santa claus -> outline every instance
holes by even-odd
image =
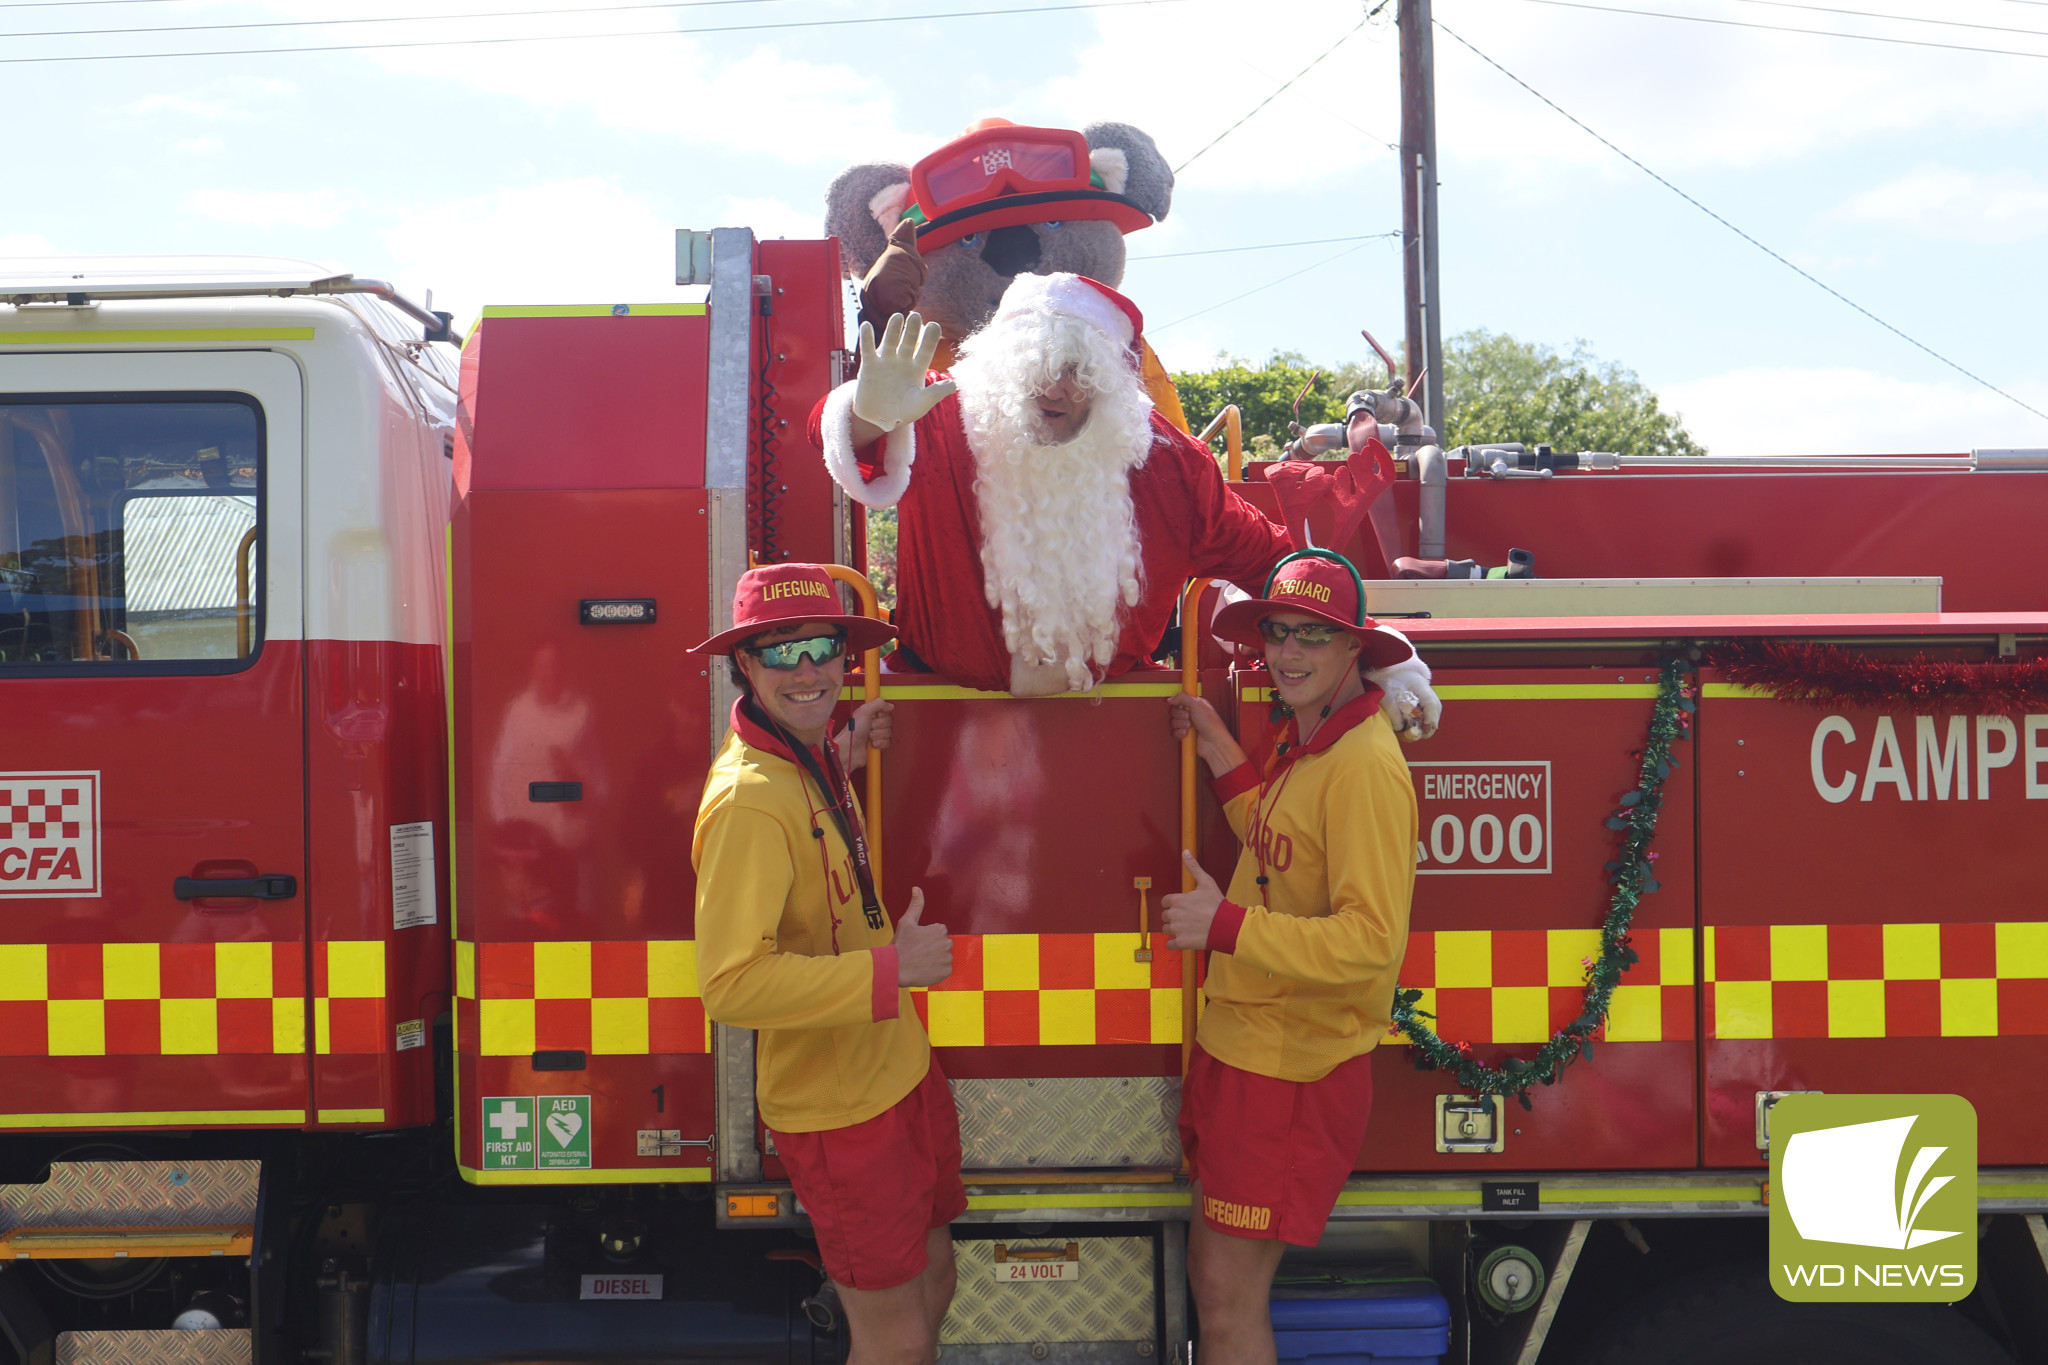
[[[1295,548],[1286,530],[1227,488],[1209,449],[1155,414],[1136,361],[1143,318],[1131,301],[1097,281],[1070,274],[1024,274],[1010,285],[990,322],[963,342],[950,377],[928,371],[941,331],[914,314],[892,316],[879,339],[863,324],[860,375],[823,399],[811,416],[810,433],[836,482],[854,499],[870,507],[899,506],[897,626],[905,660],[972,687],[1031,697],[1085,690],[1147,662],[1164,634],[1183,584],[1191,577],[1218,577],[1256,594],[1272,567]],[[1426,667],[1413,657],[1393,670],[1387,693],[1410,702],[1396,729],[1435,720]]]

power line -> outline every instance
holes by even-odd
[[[2013,50],[1825,30],[1818,30],[1692,15],[1584,3],[1580,0],[1524,0],[1530,3],[1618,14],[1652,17],[1713,25],[1817,36],[1823,36],[1879,43],[1964,52],[2035,58],[2048,58],[2048,53],[2021,52]]]
[[[1376,235],[1329,257],[1235,296],[1181,317],[1162,325],[1149,328],[1148,335],[1155,335],[1160,332],[1234,303],[1315,270],[1362,249],[1368,240],[1378,240],[1380,236],[1400,236],[1396,233]]]
[[[258,29],[281,29],[366,24],[379,24],[595,14],[632,11],[688,9],[746,4],[777,3],[783,0],[657,0],[657,2],[439,15],[410,14],[381,17],[239,22],[233,23],[0,33],[0,39],[44,38],[77,36],[84,37],[172,33],[190,33]],[[93,3],[106,3],[110,0],[89,0]]]
[[[1315,58],[1305,67],[1283,83],[1256,106],[1175,168],[1172,173],[1177,176],[1202,155],[1226,138],[1269,104],[1282,93],[1366,27],[1373,14],[1369,14]]]
[[[1768,256],[1875,323],[1946,366],[2046,421],[2048,415],[1958,364],[1871,312],[1735,225],[1626,152],[1437,20],[1435,26],[1565,119],[1666,188]]]
[[[1803,3],[1798,0],[1734,0],[1739,3],[1800,10],[1905,23],[1915,23],[1976,30],[2048,37],[2048,31],[1905,15],[1890,14]]]
[[[36,56],[0,58],[0,65],[42,64],[175,58],[397,50],[646,37],[684,36],[833,27],[974,17],[987,17],[1184,3],[1188,0],[1076,0],[1066,4],[1034,5],[991,10],[957,11],[902,15],[865,16],[840,19],[778,22],[703,28],[683,28],[533,36],[515,36],[371,43],[353,43],[241,49]]]
[[[1252,245],[1131,257],[1126,258],[1131,262],[1161,260],[1313,245],[1360,242],[1400,237],[1402,233],[1397,231],[1357,236]]]

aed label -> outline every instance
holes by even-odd
[[[1548,874],[1551,870],[1551,766],[1549,761],[1497,761],[1489,762],[1419,762],[1409,764],[1418,804],[1417,875]]]
[[[584,1300],[660,1300],[663,1296],[663,1275],[589,1275],[581,1276],[580,1298]]]
[[[591,1128],[590,1120],[591,1100],[586,1096],[541,1096],[536,1101],[540,1118],[540,1132],[538,1138],[538,1168],[542,1170],[590,1169],[592,1165]]]
[[[0,771],[0,898],[97,897],[101,896],[99,781],[98,771]]]

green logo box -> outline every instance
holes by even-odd
[[[538,1168],[542,1170],[592,1169],[591,1097],[587,1095],[577,1096],[540,1096],[536,1101],[539,1120],[538,1142]]]
[[[591,1097],[583,1096],[491,1096],[481,1100],[482,1170],[587,1170],[592,1168]]]
[[[1779,1297],[1794,1302],[1956,1302],[1971,1293],[1977,1278],[1977,1118],[1973,1107],[1959,1096],[1793,1094],[1781,1099],[1767,1114],[1770,1143],[1770,1280]]]
[[[529,1096],[494,1096],[481,1099],[481,1128],[482,1170],[529,1170],[535,1168],[536,1132],[534,1098]]]

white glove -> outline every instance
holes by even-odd
[[[1383,689],[1381,708],[1400,739],[1411,742],[1427,739],[1438,730],[1442,708],[1441,701],[1430,685],[1431,671],[1420,658],[1413,657],[1382,669],[1365,669],[1363,677]]]
[[[871,323],[860,325],[861,364],[852,401],[852,414],[887,433],[917,420],[958,387],[949,378],[926,387],[924,380],[943,334],[938,322],[926,324],[918,313],[891,315],[878,346]]]

